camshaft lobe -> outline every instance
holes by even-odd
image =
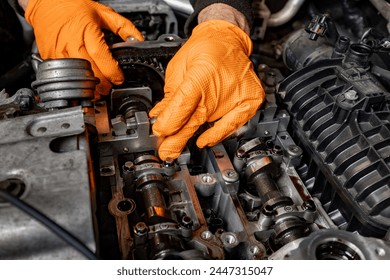
[[[270,156],[263,156],[250,159],[246,168],[245,171],[248,183],[254,185],[256,191],[262,202],[262,208],[258,223],[261,230],[267,230],[272,229],[273,233],[269,239],[269,245],[273,251],[295,240],[305,236],[310,232],[308,226],[308,221],[302,218],[297,206],[294,203],[292,199],[281,192],[275,182],[271,177],[269,171],[272,165],[275,169],[275,164]]]

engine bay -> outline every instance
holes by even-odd
[[[73,58],[42,61],[34,50],[27,61],[34,72],[0,93],[0,259],[77,259],[81,258],[155,260],[167,259],[334,260],[367,260],[390,259],[390,49],[389,24],[390,4],[381,0],[359,1],[352,0],[334,1],[253,1],[255,19],[251,35],[254,47],[251,59],[265,91],[266,100],[257,113],[249,122],[220,144],[206,149],[198,149],[194,143],[204,127],[191,139],[178,159],[173,161],[161,161],[158,157],[159,140],[152,132],[153,119],[148,118],[148,112],[164,96],[164,72],[170,60],[185,42],[182,26],[191,11],[188,1],[132,1],[107,0],[100,1],[132,20],[145,37],[145,42],[121,42],[111,34],[105,34],[113,55],[123,70],[126,81],[99,100],[94,100],[94,89],[97,83],[88,61]],[[27,82],[31,87],[16,87]]]

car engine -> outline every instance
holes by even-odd
[[[214,147],[200,149],[195,146],[196,134],[176,161],[161,161],[158,156],[159,139],[152,134],[153,121],[147,113],[164,95],[164,72],[169,61],[186,41],[182,25],[193,9],[188,1],[144,1],[99,0],[130,19],[144,35],[145,42],[121,41],[107,31],[106,39],[125,76],[125,82],[100,99],[94,100],[94,90],[97,83],[88,61],[74,58],[41,60],[35,47],[22,63],[26,74],[12,79],[12,86],[4,86],[0,97],[0,259],[81,259],[86,258],[140,260],[184,259],[315,260],[367,260],[390,259],[390,14],[390,4],[384,0],[311,1],[307,0],[253,1],[254,21],[251,36],[254,48],[251,59],[265,91],[267,99],[254,117],[227,139]]]

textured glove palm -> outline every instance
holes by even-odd
[[[258,78],[253,70],[253,66],[248,57],[252,50],[252,43],[249,37],[238,27],[228,22],[220,20],[211,20],[200,24],[195,28],[189,39],[169,63],[166,74],[164,99],[151,110],[150,117],[158,117],[153,126],[154,135],[164,138],[159,148],[159,156],[164,160],[168,158],[174,159],[178,157],[188,141],[200,126],[206,122],[215,122],[214,126],[205,131],[197,140],[197,147],[213,146],[227,137],[247,122],[256,112],[264,99],[264,92]]]
[[[125,40],[129,37],[134,37],[142,42],[143,38],[142,35],[130,21],[118,14],[110,8],[106,6],[90,0],[29,0],[25,15],[28,22],[33,26],[37,44],[40,54],[43,59],[54,58],[64,58],[69,57],[86,59],[90,61],[95,75],[100,79],[100,83],[97,87],[98,94],[108,94],[111,84],[121,84],[124,79],[123,74],[105,42],[102,28],[110,30]]]

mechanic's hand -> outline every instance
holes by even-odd
[[[213,127],[205,131],[197,140],[197,147],[213,146],[227,137],[247,122],[256,112],[264,99],[264,92],[258,78],[253,70],[253,66],[248,57],[252,50],[252,43],[248,35],[235,25],[224,20],[211,20],[199,24],[193,31],[191,36],[170,62],[167,67],[165,85],[165,98],[149,112],[150,117],[158,117],[153,126],[154,135],[164,138],[159,148],[159,155],[162,160],[177,158],[185,146],[188,140],[203,123],[216,121]]]
[[[140,41],[144,41],[142,35],[130,21],[118,14],[110,8],[99,3],[88,0],[29,0],[25,15],[28,22],[33,26],[37,44],[40,54],[43,59],[53,58],[83,58],[90,61],[95,75],[101,80],[96,89],[98,94],[108,94],[112,84],[121,84],[125,78],[117,62],[112,56],[108,46],[105,42],[102,28],[110,30],[125,40],[129,37],[134,37]]]

